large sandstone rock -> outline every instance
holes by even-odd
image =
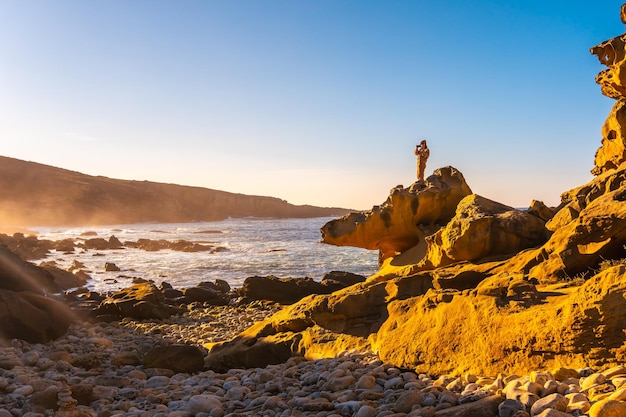
[[[455,216],[442,228],[428,236],[416,246],[384,262],[376,277],[407,275],[444,266],[463,261],[476,261],[506,255],[514,254],[531,247],[539,246],[547,240],[548,234],[543,220],[538,217],[477,195],[473,194],[467,196],[458,204]]]
[[[327,223],[321,229],[323,242],[340,246],[352,246],[381,251],[383,258],[391,257],[416,245],[423,240],[425,235],[446,223],[454,216],[457,205],[463,198],[472,193],[461,172],[452,167],[445,167],[436,170],[425,182],[419,180],[407,189],[400,186],[393,189],[385,203],[367,212],[351,213],[339,219]]]
[[[607,65],[608,69],[602,71],[596,78],[596,82],[600,85],[603,94],[617,101],[602,128],[602,143],[595,156],[593,174],[597,175],[617,167],[626,160],[626,53],[625,37],[623,35],[611,39],[591,48],[591,53],[597,56],[602,64]]]

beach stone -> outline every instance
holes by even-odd
[[[31,406],[40,407],[44,409],[54,409],[58,408],[57,401],[58,403],[58,394],[61,388],[57,386],[50,386],[44,390],[32,393],[28,401]]]
[[[626,367],[622,365],[618,365],[601,372],[605,377],[607,379],[611,379],[616,376],[621,375],[626,375]]]
[[[163,375],[156,375],[151,377],[146,380],[145,385],[148,388],[152,388],[161,387],[169,385],[170,381],[170,377]]]
[[[309,399],[302,403],[301,407],[303,411],[329,411],[334,410],[334,406],[328,399],[324,398],[315,398]]]
[[[189,345],[171,345],[167,346],[158,346],[150,350],[145,356],[143,360],[144,367],[149,368],[160,368],[169,369],[177,373],[192,373],[201,371],[204,367],[204,356],[198,347]]]
[[[494,396],[487,397],[474,402],[462,404],[437,411],[434,415],[438,417],[493,417],[498,415],[498,407],[505,399],[498,395],[492,395]]]
[[[529,375],[530,382],[536,383],[542,386],[548,381],[553,379],[553,377],[550,373],[536,371],[532,371]]]
[[[95,378],[95,382],[97,385],[110,386],[121,388],[127,386],[131,384],[130,378],[123,376],[116,375],[116,374],[109,373],[107,374],[101,375]]]
[[[352,416],[355,417],[373,417],[376,413],[377,412],[375,408],[371,406],[367,405],[363,405],[365,406],[360,407],[357,412]]]
[[[440,404],[439,405],[445,404],[449,404],[452,406],[457,405],[458,401],[458,397],[452,392],[447,391],[449,392],[445,392],[441,393],[438,399]]]
[[[612,384],[618,389],[624,386],[626,386],[626,376],[616,376],[611,379]]]
[[[540,413],[535,415],[536,414],[531,415],[534,417],[572,417],[572,415],[566,412],[565,412],[550,408],[544,410]]]
[[[540,394],[540,396],[544,397],[551,394],[556,393],[560,384],[557,381],[553,380],[549,380],[544,384],[543,389]]]
[[[361,376],[357,382],[355,388],[358,389],[371,389],[375,387],[376,385],[376,379],[374,376],[366,374],[366,375]]]
[[[355,378],[351,375],[346,376],[334,378],[328,381],[324,384],[323,389],[333,392],[336,392],[344,390],[351,386],[355,382]]]
[[[612,400],[622,401],[626,400],[626,388],[620,388],[618,389],[612,393],[610,395],[607,399]]]
[[[71,393],[73,398],[77,401],[79,405],[89,405],[94,399],[93,393],[94,385],[85,383],[81,383],[77,384],[74,384],[70,386]]]
[[[568,402],[566,398],[562,394],[555,393],[542,398],[541,398],[534,402],[531,408],[530,412],[533,416],[541,413],[547,409],[554,409],[560,411],[566,411]]]
[[[393,411],[400,413],[406,413],[410,412],[415,405],[421,405],[422,397],[420,391],[409,391],[400,395],[394,405]]]
[[[583,414],[589,411],[591,404],[589,401],[585,400],[574,402],[570,402],[568,405],[568,409],[567,407],[568,412],[576,412],[579,414]]]
[[[93,352],[82,354],[75,357],[71,360],[70,364],[75,367],[78,367],[89,370],[87,369],[97,368],[101,366],[103,359],[102,354]]]
[[[118,389],[114,387],[109,387],[105,386],[95,385],[92,390],[92,397],[96,400],[113,400],[118,391]]]
[[[223,406],[220,398],[214,395],[204,394],[199,395],[195,395],[190,398],[187,406],[188,410],[192,415],[196,415],[199,413],[209,413],[215,410],[223,412]]]
[[[37,363],[41,356],[40,356],[39,352],[33,350],[23,354],[21,358],[22,363],[26,366],[32,367],[33,366]]]
[[[34,388],[30,385],[24,385],[15,389],[12,393],[16,395],[26,396],[30,395],[34,392]]]
[[[526,391],[530,392],[538,396],[542,393],[543,389],[543,384],[536,382],[530,381],[521,385],[519,388]]]
[[[520,389],[513,389],[506,393],[506,398],[515,400],[523,404],[526,410],[530,411],[533,405],[539,398],[537,395]]]
[[[518,401],[511,399],[506,399],[501,403],[499,404],[498,409],[498,417],[511,417],[515,416],[518,411],[527,411],[524,405]]]
[[[72,358],[70,353],[65,350],[61,349],[57,349],[57,350],[52,351],[45,354],[44,357],[53,361],[58,361],[62,360],[67,362],[69,363],[70,362]]]
[[[121,352],[111,358],[111,364],[117,366],[122,366],[129,365],[136,366],[142,363],[141,359],[136,353],[132,352]]]
[[[607,400],[602,400],[595,403],[591,406],[588,412],[588,417],[621,417],[626,416],[626,403],[620,401],[605,399]]]
[[[603,384],[606,382],[607,378],[601,373],[594,373],[584,378],[583,378],[580,384],[581,389],[587,389],[595,385]]]
[[[571,378],[578,378],[579,376],[578,372],[574,369],[563,367],[558,367],[560,368],[556,368],[551,372],[555,380],[560,381],[564,381]]]

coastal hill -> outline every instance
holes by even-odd
[[[333,216],[345,214],[349,210],[338,208],[325,208],[306,205],[293,205],[278,198],[238,194],[204,188],[144,181],[121,180],[89,175],[37,163],[0,156],[0,222],[5,226],[47,226],[113,224],[148,222],[167,222],[216,221],[228,218],[254,217],[301,218]]]

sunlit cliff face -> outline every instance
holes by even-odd
[[[599,175],[609,170],[617,168],[622,162],[626,161],[626,35],[622,35],[606,41],[591,48],[591,53],[597,56],[600,62],[608,68],[600,72],[596,78],[596,82],[601,86],[602,94],[613,99],[617,100],[602,128],[602,144],[595,154],[594,162],[595,166],[591,172],[595,175]],[[624,12],[621,17],[624,18]]]

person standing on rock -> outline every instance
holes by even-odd
[[[430,152],[427,146],[426,140],[422,140],[420,145],[416,145],[415,152],[414,152],[417,157],[417,179],[423,182],[424,178],[424,174],[427,160],[430,154]]]

